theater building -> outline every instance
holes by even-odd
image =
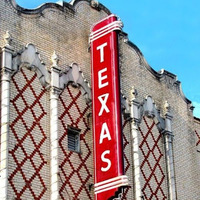
[[[149,66],[138,47],[129,40],[127,34],[123,32],[121,22],[102,4],[93,0],[73,0],[69,3],[46,3],[33,10],[23,8],[16,4],[15,0],[0,0],[0,39],[1,95],[0,172],[0,200],[94,200],[118,199],[125,200],[200,200],[200,119],[193,116],[193,109],[192,102],[185,97],[181,88],[181,83],[173,73],[163,70],[157,72]],[[109,86],[109,90],[103,89]]]

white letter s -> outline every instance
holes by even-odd
[[[101,156],[101,160],[106,163],[107,163],[107,167],[106,168],[102,167],[101,166],[101,171],[105,172],[109,170],[111,166],[111,161],[109,159],[105,158],[106,153],[107,154],[110,154],[110,150],[107,150],[103,152]]]

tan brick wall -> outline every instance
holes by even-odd
[[[3,36],[8,29],[13,38],[12,45],[17,52],[28,43],[34,44],[47,67],[51,67],[51,56],[55,50],[59,58],[59,67],[63,70],[69,65],[74,62],[78,63],[82,70],[86,79],[90,82],[90,57],[88,40],[91,27],[94,23],[107,16],[107,13],[103,10],[98,11],[90,6],[88,1],[79,1],[75,6],[74,11],[68,7],[59,7],[59,9],[54,6],[39,10],[33,14],[24,14],[13,7],[8,0],[0,0],[0,37],[0,47],[4,46]],[[121,87],[124,95],[128,98],[132,85],[138,90],[138,99],[141,103],[147,95],[151,95],[156,104],[157,108],[161,110],[161,116],[163,116],[163,106],[165,101],[169,102],[173,116],[172,125],[174,137],[173,147],[174,149],[174,160],[175,166],[177,195],[178,199],[184,200],[193,199],[198,200],[200,196],[199,183],[200,178],[198,173],[200,159],[197,151],[196,142],[195,129],[199,134],[200,126],[198,120],[194,121],[189,110],[188,101],[183,98],[180,92],[179,84],[173,76],[162,76],[156,75],[143,59],[137,47],[133,45],[128,44],[125,36],[121,36],[119,40],[120,48]],[[42,125],[47,138],[41,148],[41,152],[46,163],[41,172],[47,189],[42,199],[49,199],[50,188],[49,185],[49,154],[49,93],[46,92],[40,101],[47,113],[43,120]],[[87,114],[91,112],[89,107],[87,111],[80,120],[89,120],[89,129],[84,138],[91,152],[92,144],[91,117],[87,118]],[[83,187],[79,195],[80,200],[85,200],[89,198],[93,198],[93,191],[89,191],[87,184],[93,182],[93,176],[87,180],[85,188]],[[131,189],[127,190],[127,196],[123,199],[133,199],[134,188],[134,183],[132,179],[133,166],[129,166],[126,172],[129,177]],[[74,186],[67,185],[70,197],[74,195],[81,186],[81,184],[75,181],[82,179],[76,174],[72,182]],[[87,154],[86,144],[81,147],[82,151],[82,155],[72,154],[73,165],[77,167],[80,163],[81,157]],[[84,165],[80,170],[81,176],[84,175],[84,180],[87,179],[86,174],[92,174],[92,153],[86,162],[89,172],[85,173],[85,169]],[[16,168],[16,162],[13,154],[9,159],[9,175],[11,175]],[[131,144],[127,143],[125,147],[125,154],[131,164],[132,154]],[[30,199],[33,195],[33,193],[41,189],[36,185],[33,192],[26,190],[22,199]],[[130,143],[130,126],[129,121],[124,128],[125,139]],[[84,99],[81,95],[77,103],[78,107],[82,110],[87,107]],[[11,130],[10,141],[10,147],[11,152],[15,148],[16,140]],[[65,89],[61,96],[65,101],[67,106],[71,97]],[[16,110],[11,104],[11,123],[15,119]],[[9,184],[9,199],[13,198],[14,194],[14,187]],[[16,94],[16,87],[12,82],[11,87],[12,100]],[[18,125],[19,137],[23,137],[23,125]],[[30,119],[34,117],[33,113],[26,117],[27,124],[32,123]],[[64,127],[60,125],[60,138],[65,132]],[[67,169],[72,166],[67,166],[60,175],[63,177],[64,172],[71,174]],[[35,89],[41,89],[41,85],[37,79]],[[70,86],[73,95],[77,94],[79,90],[75,89]],[[85,130],[83,122],[77,125],[81,130]],[[72,110],[70,114],[76,118],[77,111]],[[31,173],[27,174],[28,177],[35,172],[29,163]],[[61,164],[65,154],[61,153],[59,159]],[[35,74],[25,69],[26,74],[31,75]],[[20,82],[20,72],[16,80],[19,85]],[[29,96],[33,96],[28,93],[24,96],[30,101]],[[67,197],[65,188],[62,188],[62,193]],[[17,105],[22,109],[22,103],[18,102]],[[32,150],[31,146],[27,146],[27,151]],[[23,158],[24,153],[18,152],[20,159],[20,154]],[[68,121],[69,117],[66,117],[66,123],[73,123]],[[29,137],[26,142],[31,143],[31,138]],[[38,130],[31,134],[39,133],[42,131]],[[63,145],[67,148],[66,141],[67,136]],[[59,100],[59,109],[61,109],[61,103]],[[125,161],[125,167],[127,167],[127,161]],[[63,183],[59,182],[60,188]],[[20,178],[16,181],[23,181]],[[165,191],[167,186],[163,186]],[[67,155],[69,154],[66,148]],[[63,112],[59,110],[59,113]]]

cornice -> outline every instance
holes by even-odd
[[[64,2],[52,3],[45,3],[36,8],[32,9],[22,8],[24,7],[19,6],[16,2],[16,0],[7,0],[20,16],[22,14],[29,16],[41,16],[43,11],[46,9],[52,8],[55,9],[59,10],[64,12],[66,9],[64,8],[68,8],[70,11],[75,12],[75,11],[72,5],[68,3]]]
[[[95,9],[99,11],[102,10],[109,15],[111,12],[105,6],[100,3],[96,6],[95,7],[93,3],[91,3],[95,0],[73,0],[69,3],[68,3],[64,1],[59,1],[56,3],[45,3],[34,9],[30,9],[24,8],[20,6],[16,3],[16,0],[7,0],[11,5],[17,12],[19,14],[23,14],[28,16],[32,15],[33,16],[41,16],[43,11],[46,9],[52,8],[55,9],[59,10],[63,12],[67,11],[65,10],[67,9],[72,12],[75,13],[76,11],[75,6],[80,2],[88,2],[91,7],[91,8]]]
[[[200,118],[196,117],[194,117],[194,119],[196,122],[200,124]]]
[[[92,8],[98,10],[98,11],[102,10],[109,15],[112,14],[108,8],[107,8],[102,4],[97,1],[99,0],[71,0],[69,4],[71,4],[75,9],[75,7],[79,2],[83,2],[84,1],[89,3]]]
[[[133,43],[128,39],[128,34],[124,32],[122,32],[121,35],[124,39],[124,42],[132,48],[134,49],[138,56],[140,60],[140,64],[146,68],[158,81],[163,82],[170,88],[175,87],[182,98],[187,104],[191,104],[192,102],[187,98],[186,98],[184,94],[181,86],[181,82],[178,80],[176,75],[170,72],[163,69],[159,71],[158,72],[153,69],[147,62],[144,57],[140,49]]]

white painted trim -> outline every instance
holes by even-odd
[[[123,186],[128,186],[129,182],[128,181],[128,177],[125,175],[117,177],[101,182],[100,182],[94,185],[95,189],[94,188],[95,194],[96,194],[106,191],[116,188]]]
[[[92,33],[91,32],[90,38],[90,42],[92,42],[98,39],[111,32],[117,30],[121,31],[122,29],[122,22],[120,21],[116,21],[114,22],[113,22],[96,31]]]
[[[140,172],[140,165],[139,148],[138,132],[138,128],[135,122],[133,120],[131,123],[131,133],[132,149],[133,160],[134,172],[134,177],[135,193],[135,199],[137,200],[141,200],[142,193],[141,192],[141,187]]]
[[[104,26],[101,28],[95,31],[90,34],[90,37],[95,37],[96,35],[100,35],[102,31],[103,32],[106,32],[104,31],[108,30],[113,27],[116,26],[122,27],[122,22],[120,21],[115,21],[108,24],[109,25]]]
[[[5,200],[7,199],[8,191],[8,165],[9,137],[9,124],[10,104],[10,82],[12,70],[12,52],[13,52],[10,46],[7,46],[2,49],[2,68],[1,89],[1,138],[1,149],[0,154],[1,152],[0,159],[0,187],[0,198],[1,200]]]
[[[106,191],[111,190],[115,188],[123,187],[124,185],[124,187],[127,186],[128,183],[124,182],[125,183],[121,182],[121,184],[119,183],[111,187],[109,187],[105,189],[100,190],[94,193],[96,194],[101,193]]]
[[[139,109],[140,103],[136,101],[135,96],[134,97],[135,90],[132,90],[131,93],[132,95],[130,103],[130,108],[131,126],[131,135],[132,155],[133,169],[134,167],[133,173],[134,185],[135,189],[134,190],[135,196],[135,200],[141,200],[142,193],[141,188],[141,183],[140,172],[141,174],[140,165],[139,146],[138,126],[139,113]]]
[[[112,14],[110,15],[105,18],[104,18],[93,25],[92,29],[91,30],[98,24],[103,21],[112,17],[118,17],[114,14]]]
[[[173,136],[171,132],[166,131],[166,132],[162,133],[164,134],[164,138],[165,156],[166,160],[167,172],[168,186],[169,200],[176,200],[176,193],[175,176],[174,166],[173,151],[172,146]],[[166,120],[168,120],[167,118]]]
[[[97,187],[111,182],[123,179],[127,178],[127,176],[126,175],[122,175],[122,176],[117,177],[106,180],[95,184],[94,187]]]
[[[50,153],[51,157],[50,166],[51,172],[50,170],[51,184],[51,194],[50,199],[53,200],[59,200],[59,158],[58,160],[59,152],[59,148],[58,141],[59,137],[58,116],[58,99],[60,90],[57,88],[59,85],[59,70],[56,69],[56,67],[52,67],[51,70],[51,82],[50,101]]]

